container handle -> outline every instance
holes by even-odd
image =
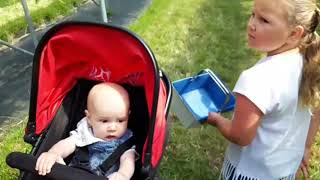
[[[218,113],[220,113],[224,110],[226,106],[229,102],[231,98],[231,94],[232,94],[230,91],[218,77],[209,69],[204,69],[200,71],[195,77],[195,78],[199,75],[201,74],[208,73],[217,84],[222,90],[223,92],[226,96],[226,97],[223,103],[220,107]]]

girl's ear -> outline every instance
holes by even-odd
[[[299,25],[297,27],[296,25],[291,33],[290,38],[290,39],[294,41],[300,41],[300,40],[303,36],[305,31],[303,27],[304,26]]]

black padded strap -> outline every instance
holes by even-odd
[[[77,148],[75,154],[77,154],[80,162],[82,163],[87,162],[89,162],[89,154],[88,147],[86,146],[82,147]]]
[[[134,144],[134,137],[132,136],[126,141],[120,145],[119,146],[99,167],[105,172],[106,172],[119,160],[121,155],[127,150],[131,148]]]
[[[86,146],[82,147],[77,148],[75,153],[74,156],[77,156],[77,160],[76,162],[72,161],[75,159],[72,159],[70,164],[69,165],[70,167],[77,168],[84,170],[93,174],[95,174],[91,169],[89,165],[89,154],[88,147]]]

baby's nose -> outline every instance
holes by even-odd
[[[112,131],[116,130],[117,126],[116,123],[110,123],[108,127],[109,132],[110,131]]]

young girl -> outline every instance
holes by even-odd
[[[231,143],[226,153],[221,173],[222,179],[233,180],[246,179],[271,180],[294,179],[300,167],[306,179],[308,175],[308,163],[310,152],[310,147],[313,142],[320,120],[320,41],[316,32],[316,28],[319,23],[319,11],[314,0],[254,0],[254,7],[247,27],[249,47],[253,48],[266,53],[267,57],[263,58],[255,65],[241,74],[235,86],[234,91],[237,97],[236,108],[231,122],[217,113],[209,113],[208,123],[216,127]]]

